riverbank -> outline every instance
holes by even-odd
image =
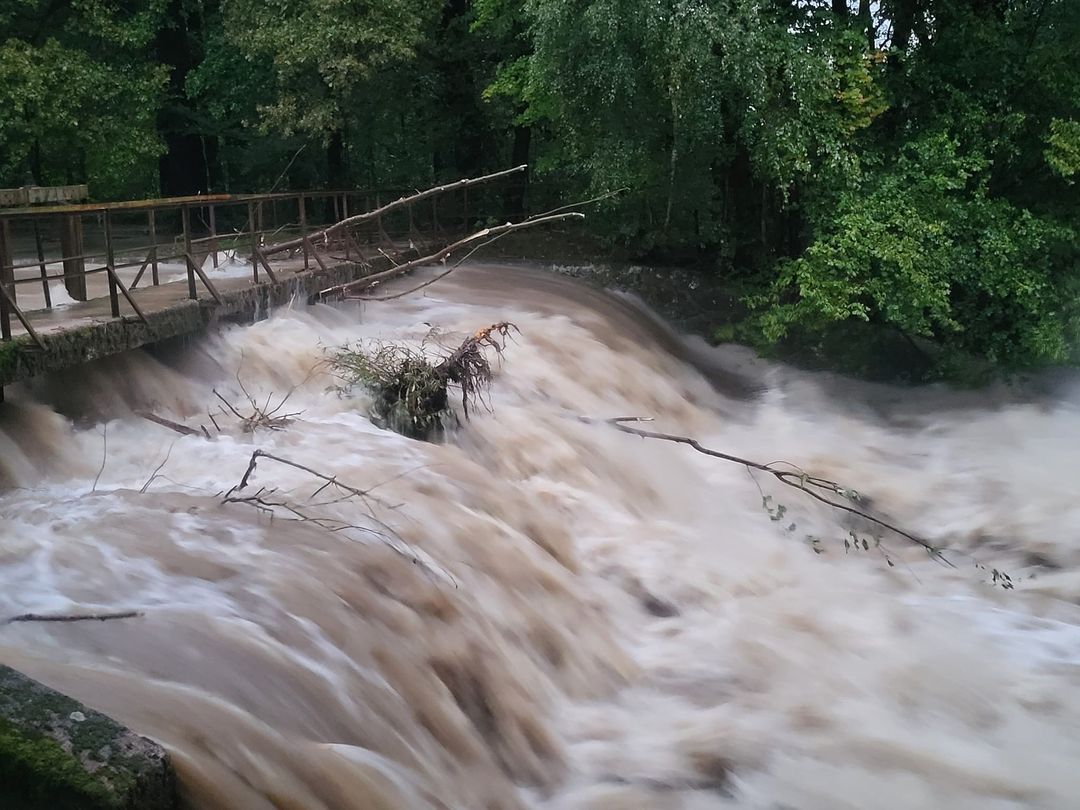
[[[946,356],[933,342],[904,334],[893,327],[852,319],[816,333],[795,329],[784,340],[770,344],[755,330],[743,298],[746,293],[737,280],[716,271],[712,259],[686,256],[677,262],[650,262],[623,248],[603,243],[575,225],[513,234],[484,249],[483,258],[518,261],[539,266],[597,287],[635,295],[681,331],[699,336],[715,346],[729,343],[747,346],[764,358],[787,363],[806,370],[834,372],[873,382],[906,385],[946,382],[961,387],[977,387],[993,381],[1004,373],[984,361],[954,353]]]

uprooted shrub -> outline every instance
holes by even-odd
[[[398,344],[379,342],[341,346],[329,358],[330,369],[341,382],[337,390],[345,394],[359,385],[373,396],[368,412],[374,423],[412,438],[425,439],[439,438],[455,417],[450,400],[451,386],[460,392],[463,416],[468,419],[470,407],[479,404],[486,406],[485,396],[492,379],[492,368],[484,350],[490,349],[500,356],[515,326],[507,322],[500,322],[478,330],[443,358],[432,358],[425,350],[427,339],[419,348]]]

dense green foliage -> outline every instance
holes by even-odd
[[[1011,368],[1075,360],[1080,314],[1076,305],[1080,158],[1080,3],[1070,0],[468,0],[344,3],[331,0],[0,0],[0,185],[88,181],[96,198],[151,193],[266,190],[276,183],[294,187],[420,185],[529,161],[532,181],[568,200],[624,187],[629,191],[602,204],[591,221],[596,235],[644,257],[704,262],[744,292],[750,314],[740,333],[763,344],[787,338],[811,342],[857,320],[890,327],[944,359],[963,355]],[[507,195],[507,215],[521,207],[522,196]]]
[[[76,3],[42,2],[35,0],[5,0],[0,3],[0,141],[0,185],[20,185],[30,181],[45,185],[92,180],[99,195],[119,195],[140,191],[153,181],[161,143],[155,129],[155,114],[162,102],[166,70],[143,55],[164,21],[163,3],[119,0],[86,0]]]

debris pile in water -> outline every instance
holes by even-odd
[[[491,348],[497,355],[501,354],[511,333],[519,330],[510,322],[498,322],[475,332],[441,360],[433,361],[425,351],[426,339],[419,348],[389,343],[357,344],[339,348],[329,360],[331,369],[341,382],[336,390],[346,393],[359,385],[373,395],[368,412],[375,423],[411,438],[431,439],[440,436],[453,416],[448,389],[453,385],[460,391],[463,414],[468,419],[470,405],[482,404],[492,379],[492,367],[484,351]]]

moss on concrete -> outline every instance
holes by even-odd
[[[18,336],[9,341],[0,342],[0,379],[14,378],[20,375],[20,367],[26,363],[28,358],[36,346],[29,336]]]
[[[14,810],[160,810],[176,807],[174,779],[167,755],[155,742],[139,736],[104,715],[13,670],[0,665],[0,806]]]

